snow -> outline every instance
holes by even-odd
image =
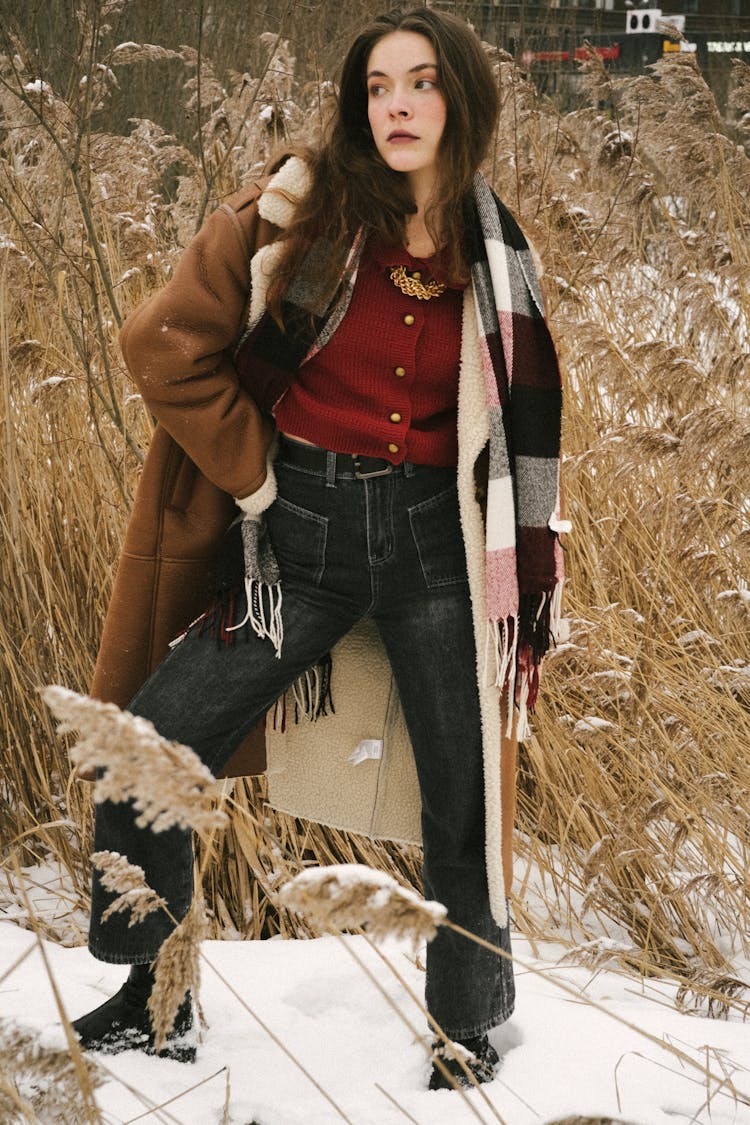
[[[738,598],[746,604],[750,604],[750,590],[746,589],[742,587],[738,587],[723,591],[716,595],[716,600],[718,601]]]
[[[614,729],[614,724],[610,721],[598,716],[588,715],[577,721],[573,729],[573,733],[579,733],[583,734],[590,733],[600,730]]]
[[[700,642],[705,644],[714,646],[720,643],[702,629],[696,629],[685,633],[676,638],[676,643],[684,647]]]
[[[0,869],[0,922],[15,921],[22,925],[28,924],[29,910],[46,933],[53,935],[57,942],[66,946],[79,945],[85,941],[88,925],[88,916],[65,868],[53,861],[49,860],[32,866],[21,867],[18,878],[11,868]],[[61,830],[69,829],[71,836],[79,832],[79,826],[72,820],[58,819],[53,826]],[[0,966],[3,962],[4,948],[0,938]],[[5,934],[5,928],[0,926],[0,934]]]
[[[45,389],[55,388],[61,384],[74,381],[71,376],[66,376],[56,375],[48,377],[37,382],[31,382],[29,386],[29,390],[32,400],[40,392]]]
[[[202,1003],[208,1023],[194,1066],[147,1057],[136,1052],[96,1057],[109,1072],[96,1097],[107,1123],[121,1125],[145,1113],[143,1120],[181,1122],[185,1125],[329,1125],[347,1119],[357,1125],[401,1125],[406,1119],[429,1125],[502,1120],[508,1125],[537,1125],[571,1114],[611,1116],[639,1125],[745,1125],[750,1122],[750,1026],[734,1016],[724,1023],[681,1014],[673,1009],[674,986],[665,982],[559,964],[560,945],[534,946],[515,934],[514,951],[526,967],[517,967],[517,1013],[490,1037],[504,1058],[497,1078],[483,1089],[498,1114],[494,1117],[476,1090],[468,1095],[474,1114],[457,1092],[427,1092],[428,1063],[423,1048],[404,1020],[423,1033],[423,1016],[385,963],[362,937],[203,943]],[[38,1033],[44,1046],[64,1045],[51,988],[33,935],[8,921],[0,924],[0,984],[3,1018]],[[120,986],[124,968],[97,963],[85,949],[44,944],[67,1013],[73,1018],[102,1002]],[[421,995],[424,978],[406,943],[390,942],[381,949],[412,990]],[[697,1069],[670,1053],[671,1045],[696,1062]],[[172,1099],[167,1110],[150,1114],[145,1111]],[[369,968],[385,997],[352,956]],[[340,1114],[313,1083],[313,1078],[339,1108]],[[221,982],[214,969],[230,982],[237,997]]]
[[[40,79],[38,79],[23,85],[24,92],[31,94],[52,94],[52,87],[47,83]]]
[[[126,281],[134,277],[142,275],[139,267],[134,267],[129,269],[124,272],[116,283],[116,287],[122,284]]]

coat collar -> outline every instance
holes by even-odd
[[[309,190],[312,182],[308,164],[298,157],[292,156],[283,165],[270,179],[258,202],[258,210],[261,217],[282,229],[286,229],[291,223],[296,207]]]

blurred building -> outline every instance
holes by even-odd
[[[484,39],[509,51],[520,65],[529,71],[540,88],[568,103],[577,96],[577,61],[583,57],[583,43],[589,41],[612,69],[621,73],[638,73],[668,53],[678,51],[694,54],[723,111],[726,107],[733,78],[731,60],[737,57],[750,64],[750,0],[664,0],[660,5],[644,0],[524,0],[515,3],[469,0],[463,4],[438,2],[434,5],[461,11],[474,25]],[[667,25],[677,26],[683,39],[675,38],[667,29]]]

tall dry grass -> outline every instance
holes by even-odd
[[[685,983],[685,1001],[705,997],[720,1010],[718,995],[747,997],[747,981],[738,980],[727,959],[729,948],[748,956],[748,757],[750,678],[748,493],[750,441],[747,386],[750,251],[748,245],[750,162],[740,134],[730,135],[700,74],[686,56],[674,56],[643,77],[612,82],[594,57],[586,66],[592,107],[559,119],[545,113],[529,87],[508,74],[505,143],[495,157],[498,183],[536,235],[549,268],[548,295],[569,387],[566,423],[566,479],[576,531],[569,547],[571,637],[551,659],[536,731],[525,750],[520,821],[527,855],[543,872],[549,924],[577,930],[584,942],[616,922],[631,948],[625,959],[643,969],[674,973]],[[734,110],[747,113],[747,88],[739,82]]]
[[[567,544],[571,636],[549,659],[544,697],[522,758],[515,918],[532,935],[566,934],[584,957],[615,956],[642,971],[674,974],[686,1000],[715,1010],[748,1001],[736,958],[748,956],[748,746],[750,689],[747,387],[749,170],[743,127],[750,115],[750,78],[738,63],[734,131],[728,128],[690,57],[675,55],[647,75],[612,82],[594,57],[584,66],[589,105],[565,116],[541,98],[508,58],[496,56],[504,112],[486,172],[533,238],[545,263],[547,297],[568,385],[565,431],[567,498],[576,531]],[[293,19],[258,40],[253,73],[227,75],[215,68],[203,38],[192,48],[144,44],[121,49],[105,18],[118,4],[90,3],[65,86],[52,83],[29,44],[7,40],[0,64],[0,279],[0,358],[3,443],[0,464],[0,519],[2,523],[0,718],[3,734],[0,827],[3,854],[27,863],[52,854],[67,870],[84,901],[91,830],[88,791],[70,780],[68,763],[36,695],[50,681],[86,690],[118,550],[152,423],[126,381],[115,340],[123,316],[166,278],[204,211],[259,168],[282,135],[298,141],[314,138],[330,89],[313,78],[331,74],[293,44]],[[280,877],[312,862],[361,862],[393,872],[402,882],[419,884],[419,855],[277,816],[264,805],[261,781],[224,786],[232,826],[202,856],[214,931],[248,936],[316,932],[275,905],[272,892]],[[170,102],[194,128],[180,137],[141,117],[122,135],[102,130],[107,108],[135,73],[156,75],[168,63]],[[354,24],[362,5],[342,4],[338,28]],[[326,39],[314,4],[309,42]],[[603,933],[617,939],[615,951],[595,944]]]

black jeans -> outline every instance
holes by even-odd
[[[455,470],[405,464],[389,475],[364,479],[331,470],[317,472],[284,462],[288,442],[282,441],[276,469],[280,494],[265,516],[282,575],[284,640],[279,660],[270,641],[259,639],[247,625],[228,649],[195,627],[169,654],[134,699],[129,710],[150,719],[164,737],[188,744],[215,773],[228,759],[241,740],[303,671],[318,661],[359,620],[369,615],[375,621],[392,666],[413,747],[421,792],[425,896],[445,903],[451,920],[509,951],[509,930],[497,926],[490,913],[485,863],[482,746],[472,617],[458,510]],[[442,928],[427,950],[426,1007],[452,1039],[474,1036],[505,1020],[513,1010],[514,988],[511,963]],[[144,868],[148,882],[165,900],[177,919],[185,915],[192,895],[192,844],[190,834],[175,828],[159,835],[136,827],[130,804],[97,806],[95,848],[116,850]],[[119,913],[102,924],[100,915],[112,899],[94,876],[90,951],[102,961],[139,964],[152,960],[171,927],[163,911],[130,928]],[[237,621],[244,615],[244,604],[237,605]]]

